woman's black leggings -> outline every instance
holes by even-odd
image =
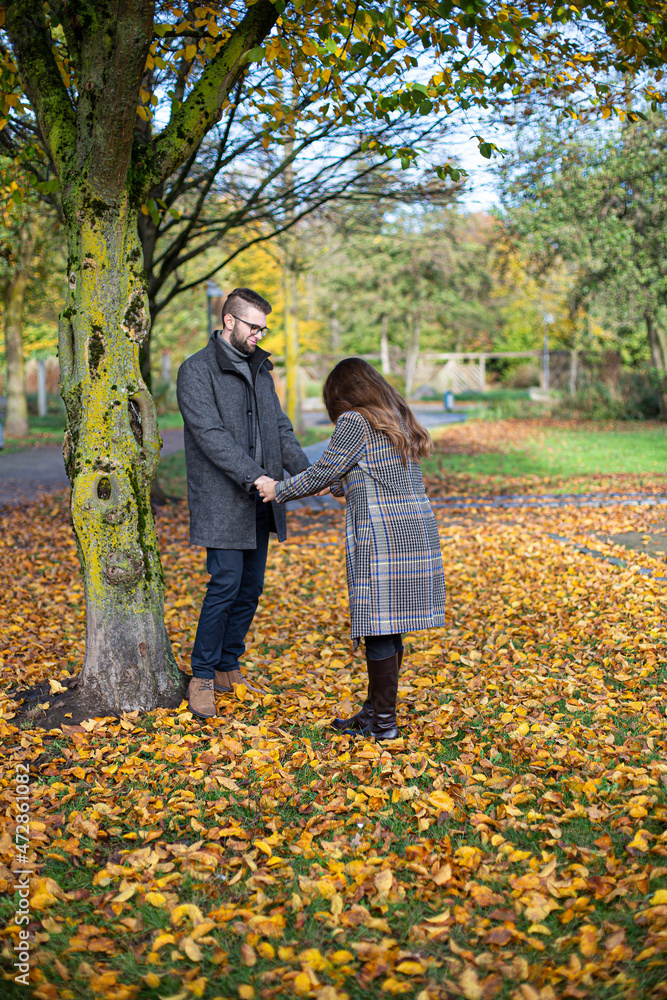
[[[380,660],[390,657],[395,653],[400,652],[403,648],[402,638],[400,633],[395,634],[374,636],[364,636],[365,642],[366,655],[369,660]]]

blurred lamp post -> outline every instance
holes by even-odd
[[[548,394],[549,390],[550,375],[549,368],[549,339],[548,328],[554,321],[554,316],[549,313],[543,313],[544,331],[543,354],[542,377],[542,389]]]
[[[208,338],[211,334],[213,329],[213,304],[214,300],[223,299],[224,293],[217,284],[211,280],[206,281],[207,307]]]

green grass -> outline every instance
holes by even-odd
[[[29,415],[29,436],[25,438],[5,438],[4,453],[13,453],[30,449],[36,447],[42,447],[62,444],[64,431],[66,426],[66,417],[64,408],[59,411],[51,412],[45,417]],[[184,424],[180,412],[175,412],[169,412],[159,416],[158,421],[161,430],[181,428]]]
[[[427,460],[424,464],[424,471],[436,476],[441,471],[478,476],[501,476],[520,477],[537,475],[546,477],[620,473],[661,473],[667,471],[667,428],[642,424],[620,429],[574,429],[536,428],[534,435],[513,444],[509,441],[505,451],[472,455],[446,454]]]
[[[458,402],[481,402],[492,403],[501,401],[529,399],[528,389],[496,389],[484,391],[468,390],[461,393],[457,393],[455,397]]]
[[[161,430],[175,429],[179,429],[183,427],[183,420],[180,411],[176,410],[177,411],[169,411],[158,416],[158,425]]]
[[[25,438],[8,438],[5,434],[3,453],[18,452],[36,447],[62,444],[66,421],[64,409],[59,412],[50,413],[44,417],[29,415],[29,436]]]
[[[300,445],[305,448],[329,438],[333,432],[333,425],[329,423],[325,425],[321,425],[310,427],[297,435]]]

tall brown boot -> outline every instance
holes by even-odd
[[[372,714],[372,720],[370,728],[366,735],[370,735],[379,740],[393,740],[400,737],[400,732],[397,726],[396,715],[396,703],[397,697],[400,653],[395,653],[391,656],[380,660],[367,660],[371,692]]]
[[[369,735],[373,717],[373,712],[371,692],[371,675],[369,669],[369,678],[367,692],[367,697],[359,712],[348,719],[337,718],[333,720],[332,727],[338,731],[344,731]],[[404,648],[402,644],[397,654],[399,672],[402,663],[404,652]],[[368,668],[368,658],[367,660],[367,670]]]

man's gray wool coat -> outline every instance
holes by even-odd
[[[257,347],[249,358],[256,400],[255,407],[250,383],[236,370],[214,333],[205,348],[186,359],[179,369],[177,381],[177,399],[183,417],[190,525],[190,544],[213,548],[247,550],[256,548],[256,494],[253,481],[264,474],[281,481],[284,469],[293,475],[308,467],[310,462],[298,443],[289,420],[281,409],[270,372],[273,367],[267,352]],[[286,516],[284,506],[272,503],[278,540],[286,539]],[[263,453],[263,468],[252,457],[255,440],[254,414],[258,414]]]

